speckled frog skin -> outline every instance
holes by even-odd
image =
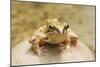
[[[53,54],[59,53],[67,49],[70,49],[71,46],[76,46],[77,41],[78,37],[74,34],[73,34],[71,29],[70,29],[68,24],[66,22],[64,23],[65,22],[60,22],[56,19],[47,19],[46,22],[46,24],[35,31],[32,37],[29,41],[31,43],[35,53],[39,55],[43,55],[44,53],[44,55],[50,53],[48,54],[52,54],[55,53]]]

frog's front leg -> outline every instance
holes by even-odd
[[[44,41],[41,41],[41,39],[46,38],[44,34],[45,33],[40,32],[36,32],[36,34],[35,32],[30,40],[29,38],[29,43],[31,44],[33,48],[35,53],[39,55],[40,55],[41,50],[39,50],[43,48],[42,43],[43,45]]]
[[[69,33],[68,36],[69,34],[70,44],[72,46],[77,46],[78,37],[71,29]]]
[[[73,36],[71,36],[70,39],[70,43],[72,46],[76,46],[78,38],[79,37]]]

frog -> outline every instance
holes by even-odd
[[[35,53],[40,56],[43,55],[50,53],[54,53],[54,54],[63,52],[64,50],[68,50],[72,47],[70,46],[76,46],[77,45],[78,37],[75,33],[74,35],[74,32],[70,29],[69,24],[65,22],[61,22],[57,19],[48,19],[45,21],[45,25],[42,26],[35,31],[32,36],[29,40],[29,42],[32,46],[34,50]]]

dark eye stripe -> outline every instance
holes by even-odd
[[[59,29],[57,28],[55,28],[57,27],[53,25],[49,25],[48,28],[48,32],[51,32],[55,30],[59,33],[60,33]]]
[[[59,33],[60,33],[59,29],[54,26],[54,29]]]
[[[69,24],[65,24],[63,30],[63,34],[66,30],[67,32],[68,27],[69,29]]]
[[[46,32],[50,32],[54,31],[54,27],[52,25],[48,25]]]

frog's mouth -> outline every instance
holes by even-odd
[[[53,48],[60,46],[66,45],[67,43],[67,41],[65,40],[59,43],[54,43],[44,40],[40,40],[39,45],[41,48],[43,46]]]
[[[52,42],[48,40],[43,39],[41,40],[40,40],[38,44],[39,46],[39,48],[43,49],[40,51],[50,52],[54,52],[55,53],[56,52],[60,52],[64,49],[66,49],[66,44],[67,46],[68,40],[66,39],[62,40],[64,41],[58,42]]]

